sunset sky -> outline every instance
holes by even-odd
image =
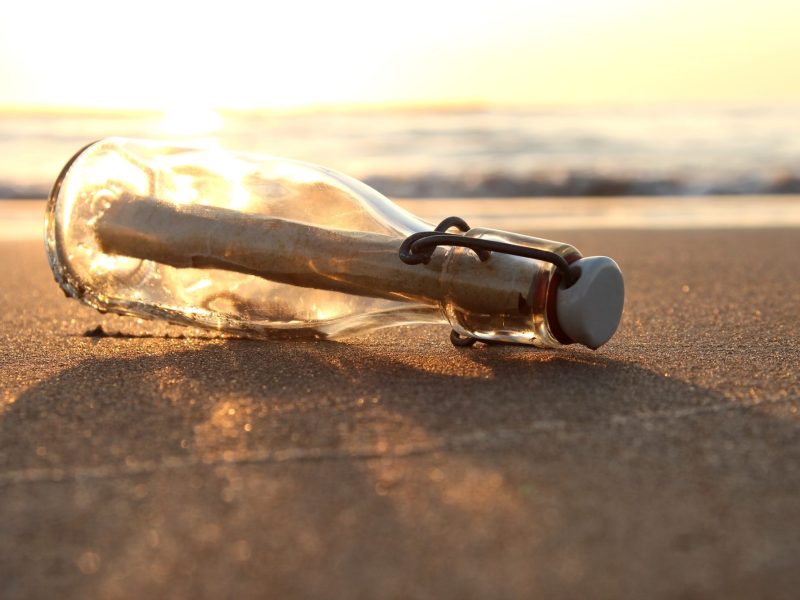
[[[390,3],[347,0],[320,2],[175,2],[144,0],[124,4],[98,0],[58,2],[5,2],[0,10],[0,108],[65,107],[120,109],[219,109],[291,108],[339,105],[471,104],[475,103],[532,105],[608,102],[788,102],[800,100],[800,3],[795,0],[673,0],[660,2],[641,0],[497,0],[481,3],[417,0]]]

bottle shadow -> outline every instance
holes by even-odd
[[[530,567],[558,550],[551,532],[566,525],[553,516],[553,499],[586,479],[586,465],[592,463],[591,448],[580,450],[581,478],[565,470],[558,492],[548,492],[548,470],[532,492],[513,474],[535,460],[576,467],[557,453],[562,435],[591,440],[594,433],[736,407],[736,403],[717,392],[656,374],[638,366],[578,350],[550,352],[511,347],[460,350],[441,344],[262,343],[243,340],[211,341],[199,349],[175,351],[169,340],[107,340],[110,357],[88,359],[25,390],[0,417],[0,453],[5,483],[67,482],[67,492],[46,488],[61,503],[46,525],[19,520],[19,508],[2,513],[18,525],[10,534],[22,544],[53,544],[54,531],[61,537],[40,568],[74,583],[93,581],[106,595],[155,592],[167,580],[174,594],[228,595],[256,581],[277,593],[313,595],[340,589],[368,596],[379,580],[383,590],[413,595],[414,587],[465,596],[517,593],[533,581],[562,581],[564,575]],[[88,580],[66,555],[86,546],[103,561]],[[575,549],[561,557],[567,577],[590,559]],[[673,472],[675,456],[647,454],[654,471]],[[31,568],[16,570],[12,559],[5,575],[19,581]],[[419,575],[415,583],[402,574],[411,567]],[[414,455],[418,466],[402,459]]]
[[[662,376],[632,364],[578,350],[544,351],[513,347],[460,349],[438,346],[433,357],[424,354],[424,345],[391,348],[339,343],[269,343],[240,340],[213,340],[199,350],[171,351],[168,342],[136,338],[102,342],[136,349],[121,356],[88,359],[25,390],[0,418],[0,438],[21,467],[131,463],[197,454],[201,459],[227,461],[254,447],[267,447],[277,461],[302,448],[328,452],[353,452],[353,440],[361,450],[379,442],[383,452],[394,446],[402,453],[416,450],[409,428],[426,435],[418,450],[446,446],[449,440],[475,432],[487,442],[493,431],[512,432],[580,425],[593,426],[639,417],[646,418],[731,404],[721,393]],[[393,416],[376,428],[376,415]]]

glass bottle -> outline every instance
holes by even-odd
[[[622,311],[623,280],[616,263],[605,257],[583,258],[572,245],[488,229],[472,228],[463,235],[547,250],[565,258],[579,276],[576,284],[566,288],[551,263],[494,252],[483,262],[473,250],[461,247],[438,247],[427,264],[406,265],[397,255],[401,244],[410,234],[432,230],[434,226],[415,217],[363,183],[330,169],[282,158],[233,153],[217,149],[184,147],[156,141],[110,138],[89,145],[69,160],[54,185],[46,214],[46,247],[53,274],[66,293],[99,310],[156,319],[254,337],[298,336],[339,337],[402,323],[449,323],[458,334],[488,341],[515,342],[550,348],[577,341],[595,349],[613,335]]]

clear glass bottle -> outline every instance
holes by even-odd
[[[471,229],[465,235],[549,250],[567,258],[581,274],[577,284],[565,290],[551,263],[495,253],[483,263],[471,249],[452,247],[437,248],[428,264],[407,265],[398,258],[399,246],[409,234],[434,229],[361,182],[326,168],[281,158],[232,153],[217,149],[182,147],[156,141],[110,138],[85,147],[70,160],[56,181],[46,212],[46,244],[50,264],[58,284],[70,295],[99,310],[169,321],[255,337],[294,336],[337,337],[402,323],[450,323],[458,333],[482,339],[554,347],[574,341],[596,348],[614,333],[622,309],[621,282],[611,284],[610,300],[592,296],[591,303],[608,305],[598,316],[607,324],[587,339],[567,313],[559,317],[561,299],[592,282],[585,272],[597,270],[571,245],[487,229]],[[576,310],[585,321],[585,299]]]

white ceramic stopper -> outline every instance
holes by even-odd
[[[597,349],[611,338],[619,324],[622,313],[624,300],[624,283],[622,274],[616,262],[609,257],[598,256],[583,258],[571,264],[571,269],[580,269],[580,276],[576,283],[566,289],[559,289],[556,302],[558,320],[562,329],[571,339],[592,349]]]

